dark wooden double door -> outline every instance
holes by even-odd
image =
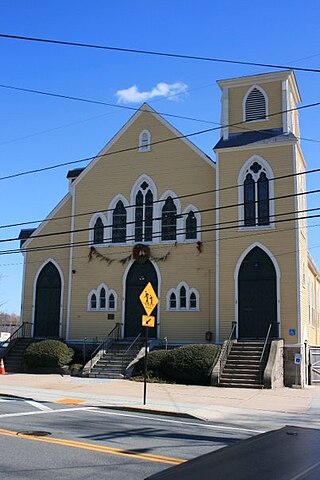
[[[146,327],[142,327],[142,315],[146,314],[140,300],[140,295],[148,283],[151,282],[153,288],[158,296],[158,278],[154,267],[150,260],[143,263],[134,262],[129,271],[126,280],[125,309],[125,316],[124,337],[129,338],[136,337],[139,333],[143,333]],[[148,337],[156,337],[157,328],[156,326],[152,328],[148,327]],[[153,310],[152,315],[156,317],[155,326],[157,323],[157,307]]]
[[[60,323],[61,297],[61,278],[58,270],[52,262],[48,262],[41,271],[38,277],[36,285],[35,311],[34,320],[34,337],[45,338],[55,338],[59,337]]]
[[[277,329],[277,280],[275,268],[273,263],[269,256],[259,247],[255,247],[245,257],[241,265],[238,276],[238,321],[239,329],[238,336],[242,339],[265,339],[270,323],[273,324],[271,332],[272,337],[278,336]]]

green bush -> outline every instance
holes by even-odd
[[[212,369],[218,358],[220,347],[216,345],[209,344],[207,345],[198,344],[194,345],[189,345],[177,348],[169,351],[163,350],[152,351],[148,356],[148,376],[156,377],[165,380],[178,383],[202,385],[209,385]],[[144,359],[141,359],[135,371],[136,374],[141,375],[144,367]]]
[[[74,351],[64,343],[60,341],[56,340],[46,340],[30,344],[25,352],[24,356],[27,367],[32,368],[44,367],[47,368],[59,368],[69,364],[72,360],[74,353]]]

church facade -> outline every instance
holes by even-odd
[[[176,344],[209,342],[222,343],[228,336],[235,321],[237,339],[265,338],[270,324],[272,338],[284,338],[288,385],[294,354],[301,354],[299,373],[302,385],[307,381],[308,347],[320,345],[320,292],[319,273],[307,249],[305,162],[299,140],[299,125],[296,107],[301,101],[293,71],[283,71],[218,81],[221,92],[221,138],[214,148],[215,160],[211,159],[145,103],[87,167],[68,171],[69,191],[38,229],[21,231],[21,247],[25,260],[21,321],[32,323],[32,336],[39,338],[62,338],[72,342],[82,342],[84,338],[102,341],[117,323],[121,338],[133,338],[142,331],[141,317],[144,312],[139,297],[147,282],[151,283],[159,301],[153,311],[155,326],[149,329],[149,336]]]

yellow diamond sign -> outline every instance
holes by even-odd
[[[142,304],[148,316],[150,316],[152,312],[158,303],[158,299],[156,294],[153,288],[151,283],[149,282],[142,292],[139,297]]]

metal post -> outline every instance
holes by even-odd
[[[86,361],[86,343],[87,337],[84,337],[83,348],[83,364],[85,367]]]
[[[146,405],[146,396],[147,378],[147,359],[148,335],[148,327],[145,327],[145,348],[144,367],[144,393],[143,404]]]

